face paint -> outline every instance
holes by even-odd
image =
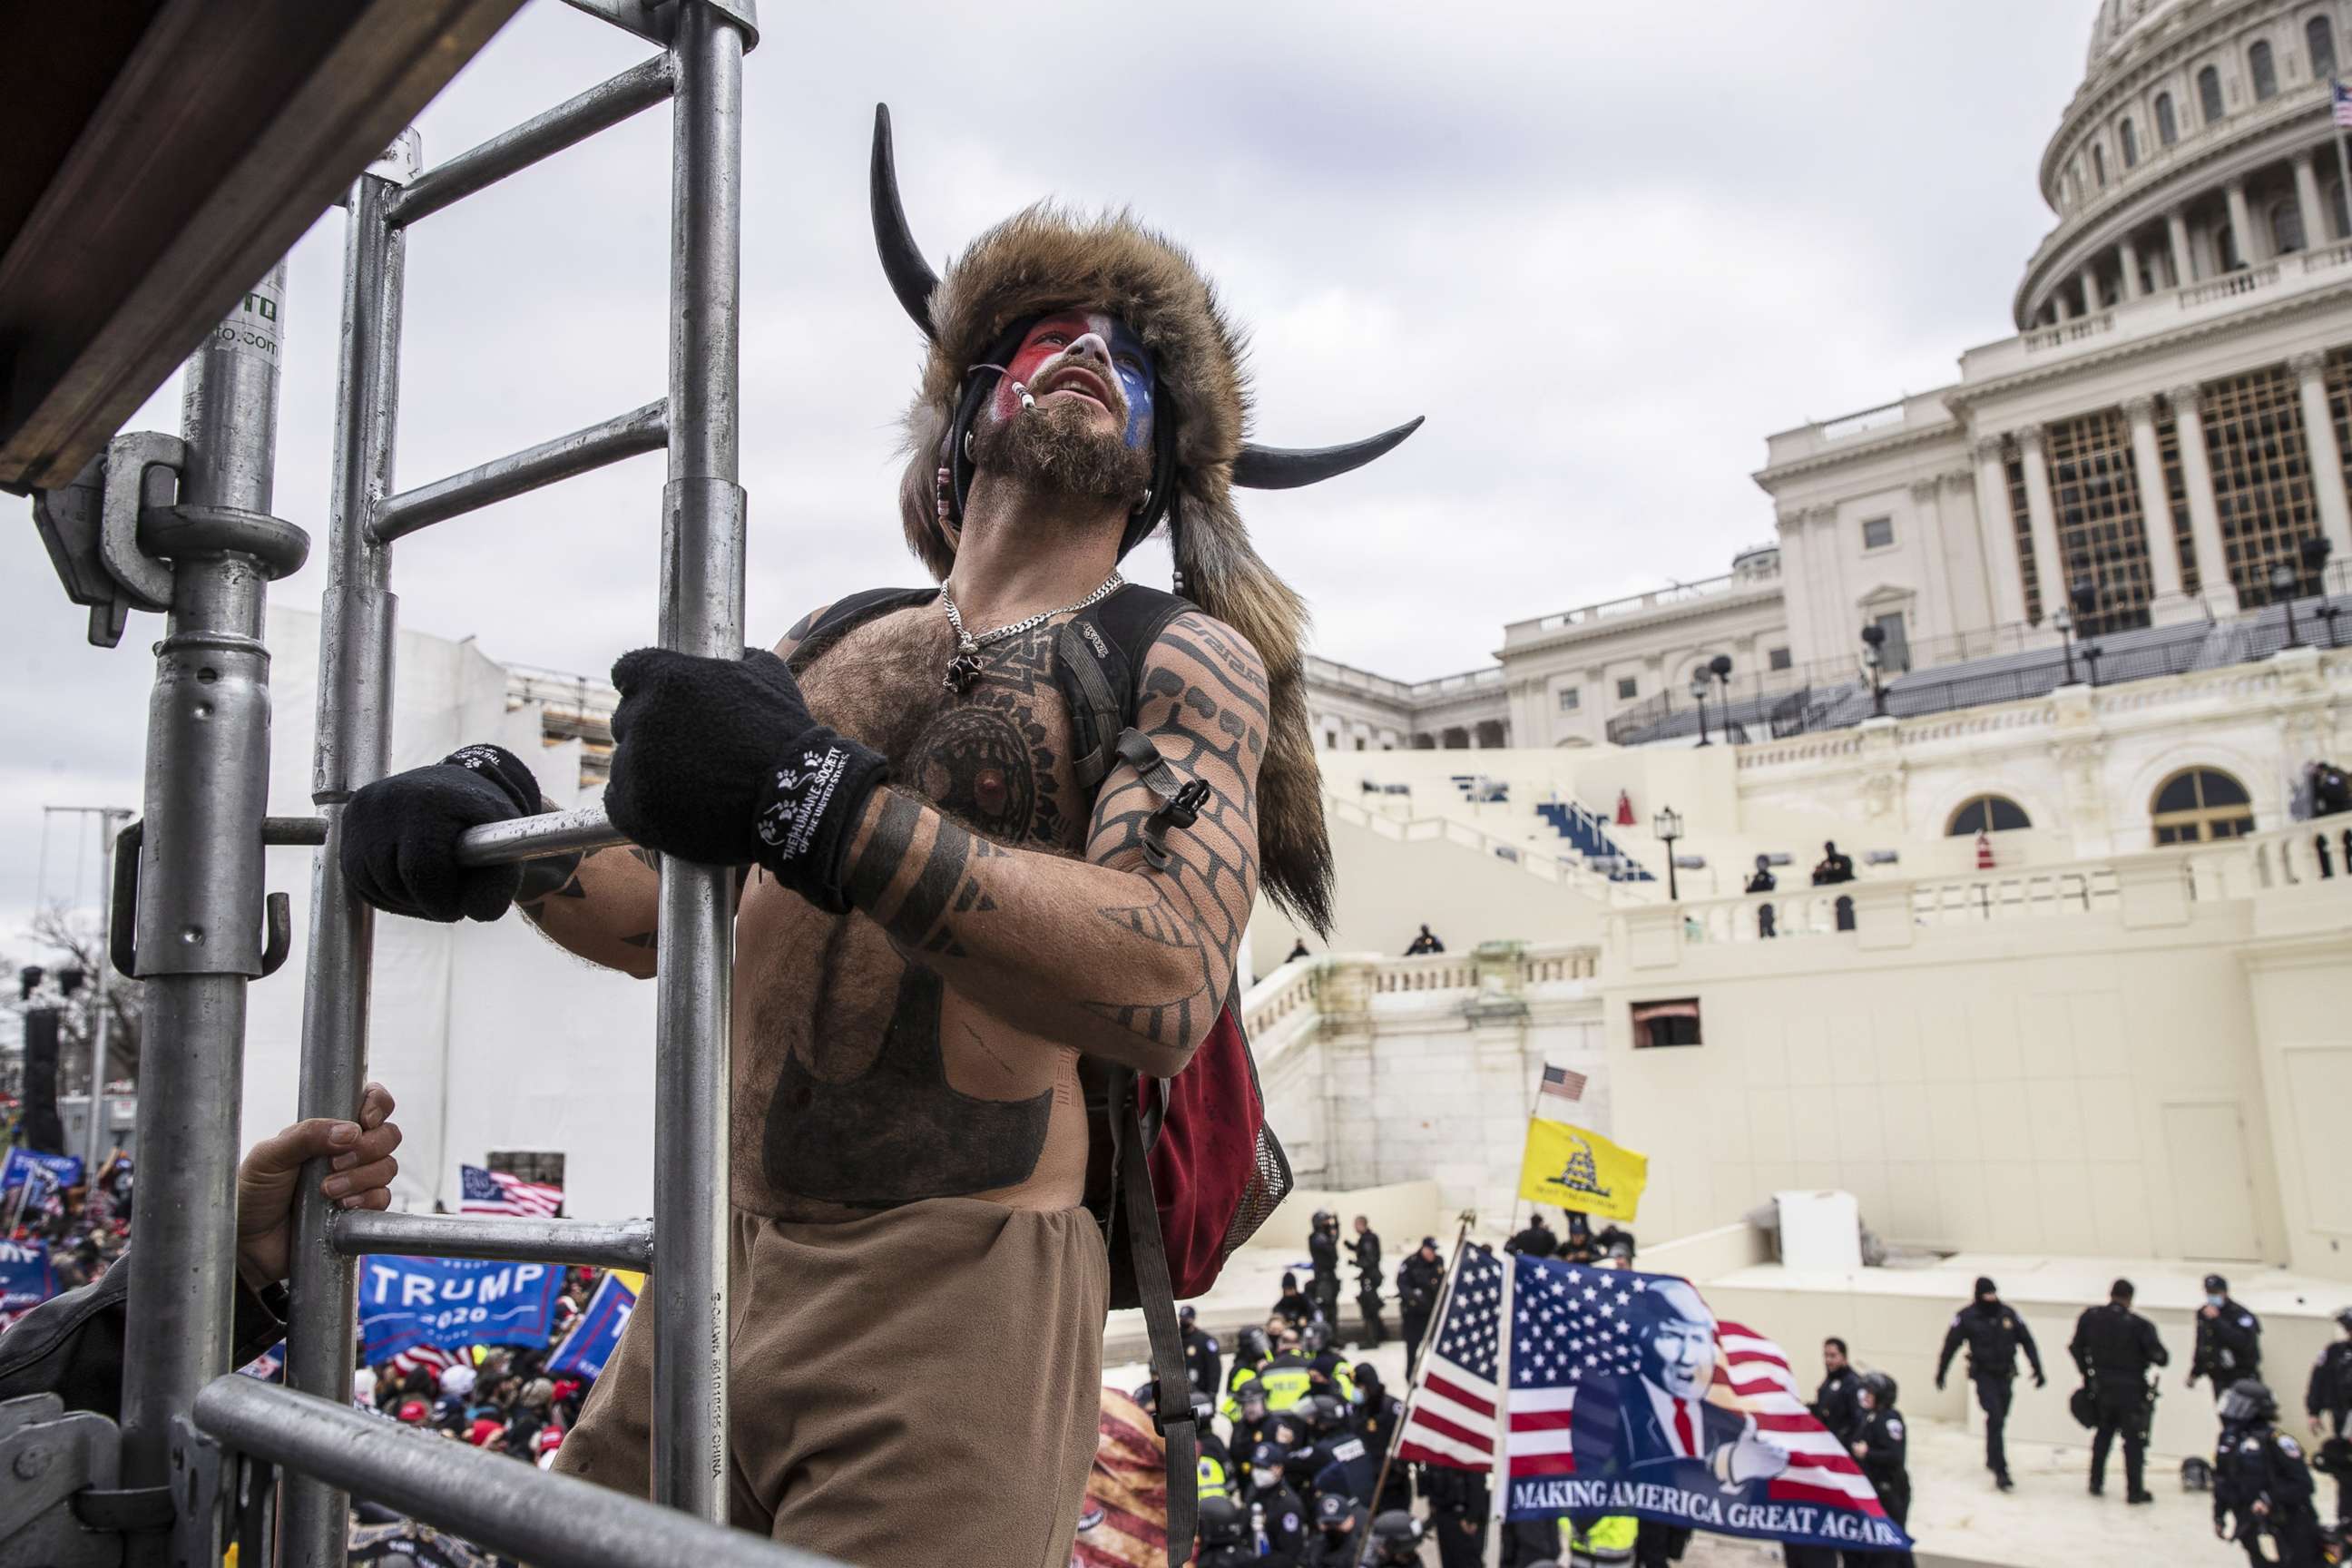
[[[1122,440],[1130,449],[1141,447],[1149,437],[1153,406],[1153,365],[1148,350],[1125,323],[1106,313],[1072,310],[1046,316],[1032,325],[1014,352],[992,402],[999,420],[1012,418],[1020,403],[1011,385],[1016,382],[1031,387],[1043,368],[1082,335],[1091,332],[1103,339],[1128,408]]]

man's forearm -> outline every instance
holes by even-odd
[[[591,852],[572,851],[527,861],[517,903],[526,919],[561,947],[593,963],[646,979],[655,973],[658,916],[658,857],[636,845],[622,845]]]
[[[847,858],[845,889],[852,903],[874,918],[908,958],[934,969],[947,984],[1011,1025],[1160,1077],[1180,1069],[1213,1023],[1231,982],[1237,910],[1244,911],[1250,854],[1205,815],[1196,823],[1183,859],[1166,871],[1134,870],[995,845],[908,795],[885,788],[868,800]]]

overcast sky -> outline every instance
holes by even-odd
[[[919,342],[876,267],[864,194],[872,104],[892,104],[907,212],[935,261],[1031,199],[1127,205],[1194,249],[1253,335],[1259,437],[1280,445],[1322,445],[1425,413],[1428,426],[1373,468],[1308,490],[1247,498],[1258,547],[1313,603],[1321,654],[1409,679],[1489,663],[1504,622],[1725,570],[1735,549],[1773,536],[1769,500],[1750,481],[1769,432],[1948,383],[1962,348],[2008,335],[2011,291],[2050,217],[2033,185],[2038,155],[2079,75],[2095,0],[1687,0],[1676,5],[1199,3],[1181,8],[1026,0],[1019,5],[768,6],[770,36],[745,65],[743,478],[751,498],[750,628],[761,641],[839,591],[921,578],[898,542],[895,419],[914,384]],[[668,113],[660,109],[411,231],[398,474],[405,488],[652,400],[665,389]],[[653,455],[404,541],[394,573],[405,626],[479,642],[499,659],[597,673],[653,631],[661,458]],[[136,615],[121,648],[91,649],[30,528],[17,530],[0,574],[0,645],[16,674],[0,696],[0,951],[19,951],[42,861],[44,804],[136,804],[155,616]],[[549,0],[534,0],[419,120],[427,163],[444,158],[643,58],[646,46]],[[276,510],[323,535],[342,220],[331,212],[292,253]],[[95,900],[95,852],[61,823],[47,837],[47,896]],[[176,377],[131,426],[176,429]],[[322,575],[313,565],[273,592],[315,608]],[[1152,545],[1129,574],[1165,584],[1166,554]]]

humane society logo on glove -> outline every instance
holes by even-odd
[[[775,769],[770,800],[757,816],[756,831],[761,841],[775,851],[779,861],[794,861],[805,857],[810,847],[817,821],[821,819],[844,775],[849,754],[839,745],[824,752],[803,752],[799,768]]]

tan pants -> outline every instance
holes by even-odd
[[[1035,1213],[961,1197],[923,1201],[843,1225],[790,1225],[737,1212],[730,1251],[730,1515],[736,1526],[864,1568],[983,1563],[992,1568],[1066,1568],[1097,1440],[1108,1268],[1098,1229],[1084,1209]],[[636,1311],[559,1454],[558,1468],[641,1497],[649,1493],[653,1312]]]

